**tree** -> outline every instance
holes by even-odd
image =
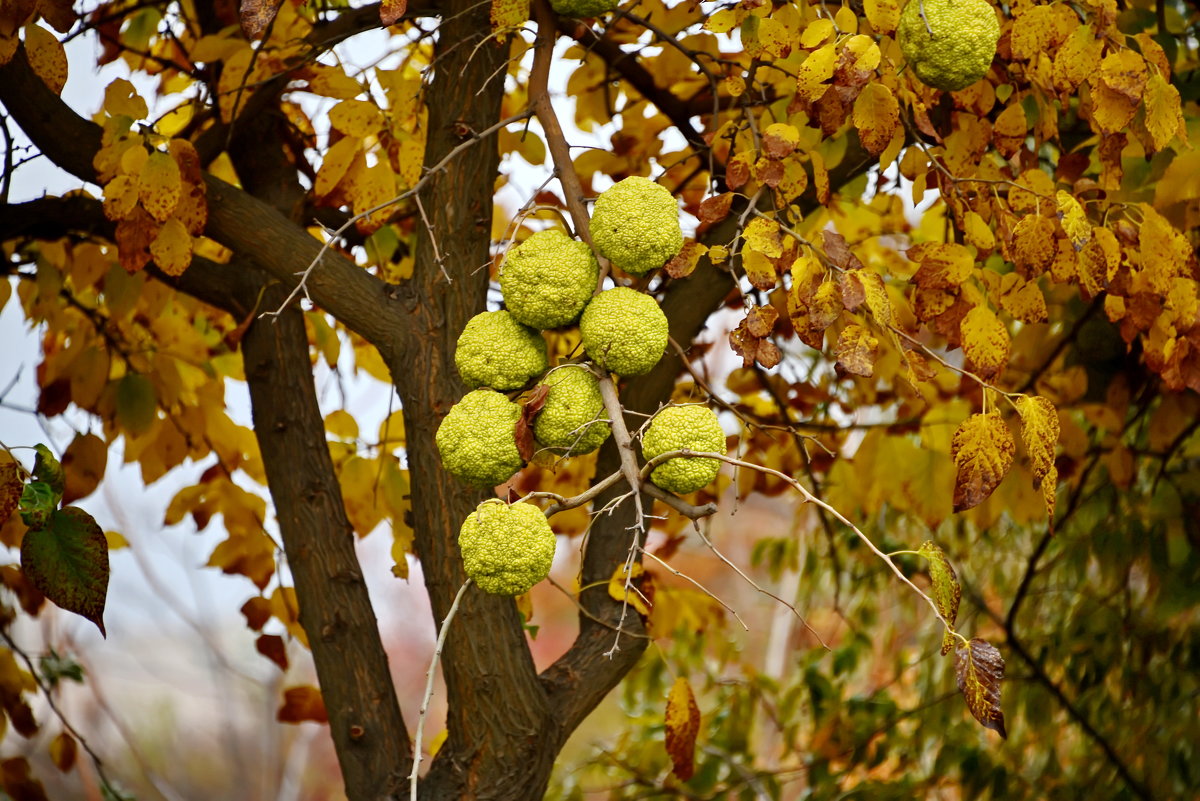
[[[445,621],[465,581],[457,531],[484,496],[446,473],[433,440],[441,420],[466,391],[454,368],[455,343],[468,320],[487,306],[490,280],[508,245],[549,224],[589,241],[587,202],[612,180],[650,174],[699,222],[680,254],[649,278],[609,277],[657,298],[674,343],[646,376],[601,380],[616,432],[593,461],[538,458],[503,494],[556,493],[559,534],[579,535],[578,635],[549,669],[535,671],[519,605],[468,587],[440,654],[449,699],[448,735],[420,782],[420,798],[542,798],[565,740],[639,661],[650,639],[678,633],[679,660],[698,672],[721,627],[707,595],[670,590],[670,555],[727,496],[800,494],[809,561],[798,561],[798,538],[761,538],[759,559],[833,589],[824,599],[854,622],[852,632],[800,659],[786,681],[752,671],[744,686],[705,685],[715,711],[702,726],[687,676],[674,683],[664,717],[667,752],[637,749],[636,725],[608,769],[663,795],[697,792],[780,798],[797,770],[816,794],[925,792],[945,781],[997,796],[1171,797],[1195,786],[1196,722],[1176,713],[1195,691],[1200,349],[1195,162],[1197,27],[1184,3],[1023,3],[997,9],[1003,34],[984,76],[956,92],[922,84],[897,45],[899,3],[643,3],[580,20],[556,13],[545,1],[329,3],[106,2],[81,15],[66,0],[26,0],[0,12],[0,104],[38,153],[84,182],[80,193],[8,203],[19,159],[10,127],[0,222],[6,269],[28,319],[44,326],[38,414],[60,416],[72,405],[96,420],[56,461],[47,449],[31,470],[7,462],[5,487],[24,510],[5,524],[5,544],[22,548],[23,568],[2,575],[32,615],[38,591],[103,625],[96,571],[62,568],[102,560],[95,521],[68,528],[34,514],[91,518],[59,507],[93,491],[117,442],[152,483],[187,460],[212,462],[200,483],[177,494],[166,521],[222,519],[228,535],[210,562],[257,585],[247,620],[280,617],[310,644],[324,709],[301,692],[289,714],[327,717],[350,800],[404,797],[413,765],[413,721],[403,721],[352,540],[387,519],[401,576],[409,549],[419,560],[437,621]],[[671,400],[713,402],[733,427],[735,484],[680,499],[644,479],[632,442],[644,418]],[[339,365],[352,348],[355,366],[394,385],[401,410],[372,442],[344,412],[321,417],[313,364]],[[156,82],[153,99],[117,78],[91,120],[58,98],[67,73],[62,38],[86,30],[99,37],[98,65],[119,60]],[[901,654],[929,656],[917,680],[896,665],[897,694],[861,681],[883,636],[867,625],[898,586],[922,629],[889,617]],[[1004,684],[1012,751],[999,753],[937,699],[950,692],[930,629],[950,654],[970,713],[1001,735],[1004,662],[1020,665],[1019,682]],[[563,74],[576,130],[608,133],[609,149],[572,151],[552,88]],[[544,181],[514,214],[496,199],[521,157]],[[340,58],[363,33],[384,28],[391,51],[361,70]],[[246,381],[254,411],[252,434],[224,414],[226,381]],[[626,686],[634,702],[662,706],[662,666],[639,669]],[[268,488],[294,588],[281,585],[258,482]],[[769,707],[777,752],[759,757],[747,734]],[[10,796],[36,798],[26,765],[2,774]],[[576,353],[577,332],[546,333],[557,361]],[[705,359],[730,345],[743,364],[722,375]],[[6,687],[5,709],[18,732],[25,691]],[[701,338],[728,317],[742,318],[728,337]],[[665,546],[645,551],[648,526],[670,535]],[[939,723],[913,732],[905,719]]]

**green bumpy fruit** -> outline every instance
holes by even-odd
[[[642,276],[662,266],[681,251],[683,241],[677,202],[667,189],[644,177],[631,176],[622,180],[602,193],[596,200],[590,224],[590,231],[597,250],[617,267],[635,276]]]
[[[596,377],[584,367],[570,365],[556,369],[548,374],[542,383],[550,389],[545,402],[534,423],[535,437],[540,444],[558,454],[568,456],[585,454],[596,450],[612,434]]]
[[[520,407],[501,394],[490,389],[478,389],[469,393],[453,406],[438,428],[435,439],[444,467],[449,473],[465,483],[480,487],[493,487],[506,481],[522,467],[524,463],[517,449],[514,433],[515,425],[521,414]]]
[[[714,412],[705,406],[668,406],[656,414],[642,438],[643,457],[649,461],[662,454],[685,449],[697,452],[726,453],[725,436]],[[681,494],[696,491],[714,481],[722,462],[713,458],[675,457],[653,468],[650,479],[662,489]]]
[[[901,14],[896,35],[902,51],[921,81],[930,86],[947,91],[960,90],[976,82],[985,75],[993,59],[1000,34],[1000,26],[994,9],[987,0],[909,0]],[[920,14],[923,6],[924,20]]]
[[[556,538],[543,513],[537,506],[522,501],[509,505],[497,499],[482,502],[464,521],[460,530],[459,543],[466,573],[482,590],[496,595],[515,596],[523,594],[549,574],[556,547]]]
[[[455,364],[464,383],[473,388],[485,386],[500,390],[518,389],[548,369],[547,344],[540,332],[522,325],[506,310],[477,314],[466,325],[458,340],[455,353]]]
[[[578,18],[594,17],[615,10],[619,5],[619,0],[551,0],[551,5],[555,12],[562,16]]]
[[[608,371],[624,376],[640,375],[650,371],[662,356],[668,340],[668,325],[665,315],[653,297],[625,287],[616,287],[607,290],[594,297],[585,310],[580,322],[582,344],[589,358]]]
[[[560,229],[548,229],[536,233],[509,251],[500,268],[499,283],[507,309],[518,322],[540,330],[558,328],[575,323],[597,287],[599,275],[599,265],[589,246],[570,237]]]

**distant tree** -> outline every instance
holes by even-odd
[[[900,2],[638,3],[562,16],[543,0],[391,0],[354,9],[341,2],[202,2],[19,0],[0,9],[0,90],[6,146],[0,201],[5,283],[42,335],[38,414],[54,418],[74,406],[96,421],[60,454],[3,464],[4,544],[22,550],[22,567],[0,572],[27,614],[37,614],[42,594],[103,626],[108,547],[95,520],[69,504],[95,490],[114,446],[153,483],[191,459],[209,468],[166,509],[166,522],[222,520],[226,535],[209,564],[250,579],[261,593],[242,610],[256,632],[273,616],[310,647],[321,689],[293,688],[282,703],[281,720],[327,719],[350,800],[408,797],[416,721],[403,721],[354,540],[387,523],[398,577],[416,555],[440,626],[464,584],[458,529],[490,491],[475,490],[446,473],[433,438],[443,417],[465,393],[453,356],[466,322],[499,299],[488,292],[509,246],[550,225],[590,243],[588,203],[614,180],[647,175],[678,198],[690,235],[679,254],[643,278],[601,265],[610,282],[652,295],[667,315],[671,344],[649,374],[599,379],[616,431],[596,456],[557,460],[524,435],[539,393],[510,393],[526,406],[514,435],[532,463],[500,492],[506,501],[538,491],[564,548],[578,552],[578,633],[569,649],[539,675],[530,654],[521,603],[467,587],[440,656],[448,694],[448,734],[419,783],[420,799],[580,797],[592,786],[615,798],[889,797],[1168,798],[1195,792],[1197,778],[1200,549],[1200,270],[1197,263],[1197,13],[1183,2],[1101,1],[995,6],[1000,41],[981,78],[954,92],[923,84],[897,42]],[[797,650],[784,677],[740,661],[718,600],[673,577],[668,561],[685,540],[710,548],[703,521],[728,499],[787,493],[803,497],[794,534],[747,532],[761,566],[801,576],[806,604],[834,607],[848,625],[823,648]],[[682,499],[649,482],[637,441],[646,416],[670,401],[710,403],[732,433],[721,482]],[[313,375],[319,361],[393,383],[400,406],[376,436],[343,410],[321,416]],[[587,769],[551,775],[565,740],[636,665],[653,637],[675,667],[651,658],[625,684],[629,722]],[[101,45],[96,66],[123,61],[153,97],[121,78],[106,84],[99,110],[69,108],[59,97],[68,73],[63,41],[87,32]],[[9,202],[21,165],[37,155],[80,179],[80,192]],[[18,734],[37,730],[24,697],[40,689],[5,650],[0,701]],[[924,0],[914,26],[940,44],[963,35],[962,0]],[[7,761],[0,784],[13,799],[40,797],[25,761]],[[249,386],[253,432],[225,414],[228,381]],[[577,330],[546,332],[552,363],[581,357]],[[383,29],[388,49],[360,68],[362,35]],[[955,677],[971,714],[1010,741],[1005,749],[952,704]],[[744,363],[722,374],[707,358],[730,347]],[[508,181],[525,195],[515,213],[497,200]],[[573,150],[577,130],[610,145]],[[283,641],[261,633],[260,651],[277,655]],[[281,584],[276,559],[285,557],[294,587]],[[667,544],[644,551],[652,527]]]

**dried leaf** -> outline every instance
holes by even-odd
[[[248,38],[252,40],[259,38],[268,27],[274,19],[282,3],[278,0],[241,0],[239,10],[239,16],[242,27]]]
[[[680,675],[674,682],[668,696],[664,721],[666,750],[672,762],[672,772],[680,781],[688,781],[694,774],[694,758],[696,741],[700,726],[700,713],[688,680]]]
[[[955,658],[956,681],[972,714],[982,725],[999,733],[1002,738],[1007,738],[1001,704],[1001,685],[1005,666],[1004,659],[996,648],[982,639],[972,638],[967,645],[961,645],[956,649]]]
[[[767,158],[775,160],[783,159],[795,151],[799,145],[800,137],[796,127],[785,123],[773,123],[764,130],[762,137],[762,149]]]
[[[687,277],[694,271],[699,261],[709,250],[707,246],[692,239],[687,239],[684,243],[683,247],[677,255],[667,262],[664,269],[670,277],[678,279]]]
[[[911,281],[923,288],[934,289],[950,289],[958,287],[972,275],[975,267],[975,258],[969,249],[962,245],[951,243],[924,243],[913,246],[906,253],[906,257],[921,264]]]
[[[1002,372],[1008,361],[1011,349],[1011,341],[1006,327],[992,311],[982,304],[971,309],[963,319],[960,325],[961,343],[968,367],[986,380],[993,378]]]
[[[74,766],[77,754],[77,744],[74,738],[68,733],[64,731],[57,735],[51,742],[48,749],[51,760],[58,770],[65,773],[70,771]]]
[[[380,17],[381,23],[385,26],[389,26],[395,24],[404,14],[407,8],[407,4],[408,0],[383,0],[380,7]]]
[[[843,310],[843,302],[841,288],[834,282],[826,280],[813,295],[809,307],[809,321],[812,329],[823,330],[833,324],[840,317]]]
[[[701,223],[708,224],[719,222],[728,216],[734,196],[733,192],[727,192],[706,199],[700,204],[698,216]]]
[[[1076,251],[1081,250],[1092,238],[1092,228],[1081,205],[1072,195],[1060,189],[1056,194],[1056,203],[1060,220],[1069,240]]]
[[[279,722],[290,723],[312,722],[323,723],[328,723],[328,716],[321,692],[314,686],[296,686],[284,689],[284,703],[277,713],[276,717]]]
[[[873,373],[875,360],[878,352],[878,340],[865,327],[852,323],[842,330],[835,348],[835,354],[838,362],[847,372],[869,378]]]
[[[962,590],[953,567],[940,546],[931,540],[926,540],[917,551],[929,561],[928,567],[933,591],[933,597],[939,612],[952,628],[955,623],[961,599]],[[948,654],[954,646],[955,638],[948,629],[944,635],[941,650],[942,655]]]
[[[1022,422],[1023,441],[1033,469],[1034,487],[1040,487],[1044,479],[1054,468],[1055,450],[1060,434],[1060,424],[1057,411],[1052,402],[1043,396],[1018,395],[1015,401],[1015,405]]]
[[[525,401],[521,406],[521,414],[514,425],[514,437],[518,451],[525,462],[532,461],[537,450],[537,443],[533,432],[534,420],[544,406],[549,394],[550,388],[544,384],[538,384],[528,395]]]
[[[951,444],[951,454],[957,469],[953,500],[954,512],[960,512],[974,507],[989,497],[1003,479],[1012,464],[1015,446],[1011,433],[998,412],[994,411],[988,414],[975,414],[965,420],[954,433]]]
[[[285,641],[281,636],[263,634],[256,639],[256,650],[261,654],[277,664],[281,670],[286,672],[288,668],[288,660]]]
[[[899,104],[891,90],[883,84],[875,82],[867,84],[854,103],[852,119],[858,131],[860,140],[868,153],[874,156],[884,151],[900,127]]]
[[[1036,277],[1046,271],[1054,262],[1057,252],[1054,223],[1046,217],[1034,214],[1025,216],[1014,226],[1011,247],[1011,255],[1016,266],[1030,277]]]
[[[65,487],[62,500],[62,504],[69,504],[94,492],[105,474],[107,462],[107,445],[94,433],[76,435],[63,454],[62,464],[65,475]]]
[[[7,521],[17,507],[23,488],[22,471],[20,465],[10,456],[6,450],[0,450],[0,525]]]

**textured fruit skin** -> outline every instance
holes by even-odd
[[[614,10],[619,6],[619,0],[551,0],[551,5],[555,12],[562,16],[578,18],[594,17]]]
[[[464,383],[473,388],[486,386],[499,390],[518,389],[548,369],[546,340],[539,332],[518,323],[509,312],[502,310],[478,314],[469,320],[458,340],[455,353],[455,364]]]
[[[524,465],[517,448],[514,435],[514,427],[521,413],[519,406],[492,389],[478,389],[469,393],[453,406],[438,428],[435,439],[445,470],[463,482],[479,487],[492,487],[506,481]]]
[[[1000,28],[995,11],[987,0],[909,0],[901,14],[897,31],[897,38],[903,53],[920,80],[930,86],[948,91],[957,91],[974,83],[985,75],[995,54]],[[926,19],[921,18],[922,2]]]
[[[532,503],[520,502],[509,505],[497,499],[483,502],[463,522],[458,537],[466,574],[483,590],[496,595],[515,596],[523,594],[548,575],[555,554],[556,539],[542,511]]]
[[[582,344],[589,358],[605,369],[623,376],[640,375],[650,371],[662,356],[668,340],[668,325],[665,315],[654,298],[626,287],[617,287],[607,290],[594,297],[585,310],[580,322]]]
[[[633,275],[640,276],[660,267],[680,252],[683,243],[678,204],[667,189],[644,177],[632,176],[624,179],[602,193],[596,200],[589,229],[597,250],[616,266]]]
[[[544,405],[534,422],[535,437],[541,445],[560,455],[582,455],[596,450],[611,434],[597,379],[588,369],[574,365],[569,365],[554,370],[547,375],[542,383],[550,388]]]
[[[725,435],[714,412],[705,406],[668,406],[657,413],[642,438],[643,457],[650,460],[661,454],[684,449],[699,452],[725,453]],[[657,466],[651,473],[651,480],[662,489],[681,494],[696,491],[714,481],[722,462],[711,458],[675,457]]]
[[[548,229],[536,233],[509,251],[500,269],[499,282],[507,309],[519,323],[539,329],[552,329],[575,323],[590,299],[598,283],[599,265],[589,246],[570,237],[560,229]]]

